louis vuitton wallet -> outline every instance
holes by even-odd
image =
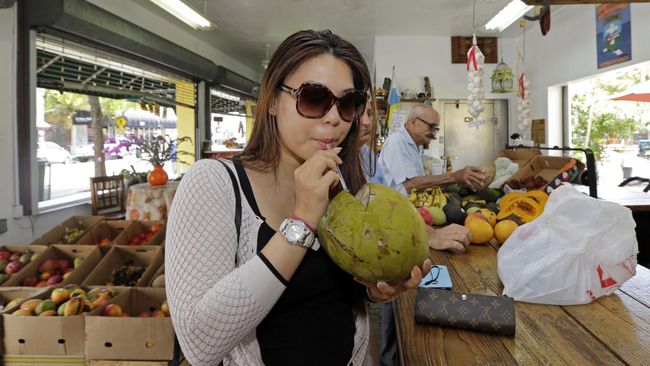
[[[425,323],[471,330],[490,332],[511,336],[515,335],[515,308],[513,299],[503,296],[495,296],[477,295],[452,291],[424,288],[418,288],[415,303],[415,321],[419,323]]]

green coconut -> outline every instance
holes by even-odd
[[[402,281],[408,279],[413,266],[420,266],[430,257],[425,224],[412,204],[398,192],[382,184],[367,184],[360,189],[356,196],[344,191],[336,195],[329,205],[326,213],[318,224],[319,242],[331,259],[344,270],[354,276],[369,281]]]

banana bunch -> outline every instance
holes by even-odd
[[[443,208],[447,203],[447,199],[445,195],[440,187],[431,187],[424,190],[425,191],[418,192],[414,189],[412,190],[408,199],[416,208],[425,207],[423,208],[434,207]]]

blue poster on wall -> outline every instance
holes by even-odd
[[[632,59],[631,48],[631,16],[629,4],[602,4],[596,6],[597,53],[598,68],[601,68],[628,61]]]

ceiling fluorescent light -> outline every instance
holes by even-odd
[[[205,30],[211,28],[211,24],[210,21],[196,11],[180,0],[150,0],[155,4],[176,17],[194,29],[198,29]]]
[[[522,17],[526,12],[530,10],[534,6],[527,5],[520,0],[513,0],[507,5],[485,25],[486,30],[497,30],[501,32],[510,26],[514,22],[518,19]]]

